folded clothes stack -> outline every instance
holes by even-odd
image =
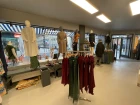
[[[39,78],[31,78],[33,79],[23,80],[19,81],[19,82],[16,87],[17,90],[21,90],[25,88],[31,87],[33,85],[37,85],[35,84],[39,83]]]

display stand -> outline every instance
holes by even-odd
[[[105,50],[105,51],[102,58],[102,63],[109,64],[113,62],[114,62],[114,54],[112,50],[108,49],[109,50]]]
[[[91,55],[91,51],[66,51],[68,52],[75,53],[73,52],[82,53],[90,53]],[[88,101],[86,102],[91,102],[91,100],[88,100],[90,99],[80,97],[80,91],[79,93],[79,100]]]

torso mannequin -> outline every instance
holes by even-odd
[[[38,54],[38,47],[36,39],[36,36],[34,28],[30,27],[31,26],[29,21],[27,19],[25,22],[26,27],[22,30],[21,35],[24,42],[25,55],[27,56],[34,57],[32,56],[37,56]]]
[[[89,36],[90,48],[91,53],[93,56],[94,52],[95,40],[95,33],[93,33],[93,30],[91,30]]]

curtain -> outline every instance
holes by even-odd
[[[3,64],[3,67],[5,71],[5,74],[3,75],[6,80],[7,78],[7,70],[8,72],[7,66],[9,65],[7,65],[5,57],[3,47],[1,38],[2,36],[1,30],[0,32],[0,58]]]

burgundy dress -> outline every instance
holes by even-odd
[[[94,73],[94,57],[92,56],[90,56],[89,59],[90,72],[89,73],[89,93],[93,95],[94,95],[93,90],[95,86]]]
[[[84,83],[85,91],[87,92],[88,91],[89,77],[89,57],[85,57],[84,62]]]
[[[84,81],[84,76],[83,78],[84,74],[84,56],[79,56],[78,60],[79,72],[79,79],[80,89],[83,94]]]
[[[68,58],[64,58],[62,61],[62,79],[61,83],[65,85],[67,85],[69,82],[69,75],[68,77],[69,72],[68,63],[69,65]]]

